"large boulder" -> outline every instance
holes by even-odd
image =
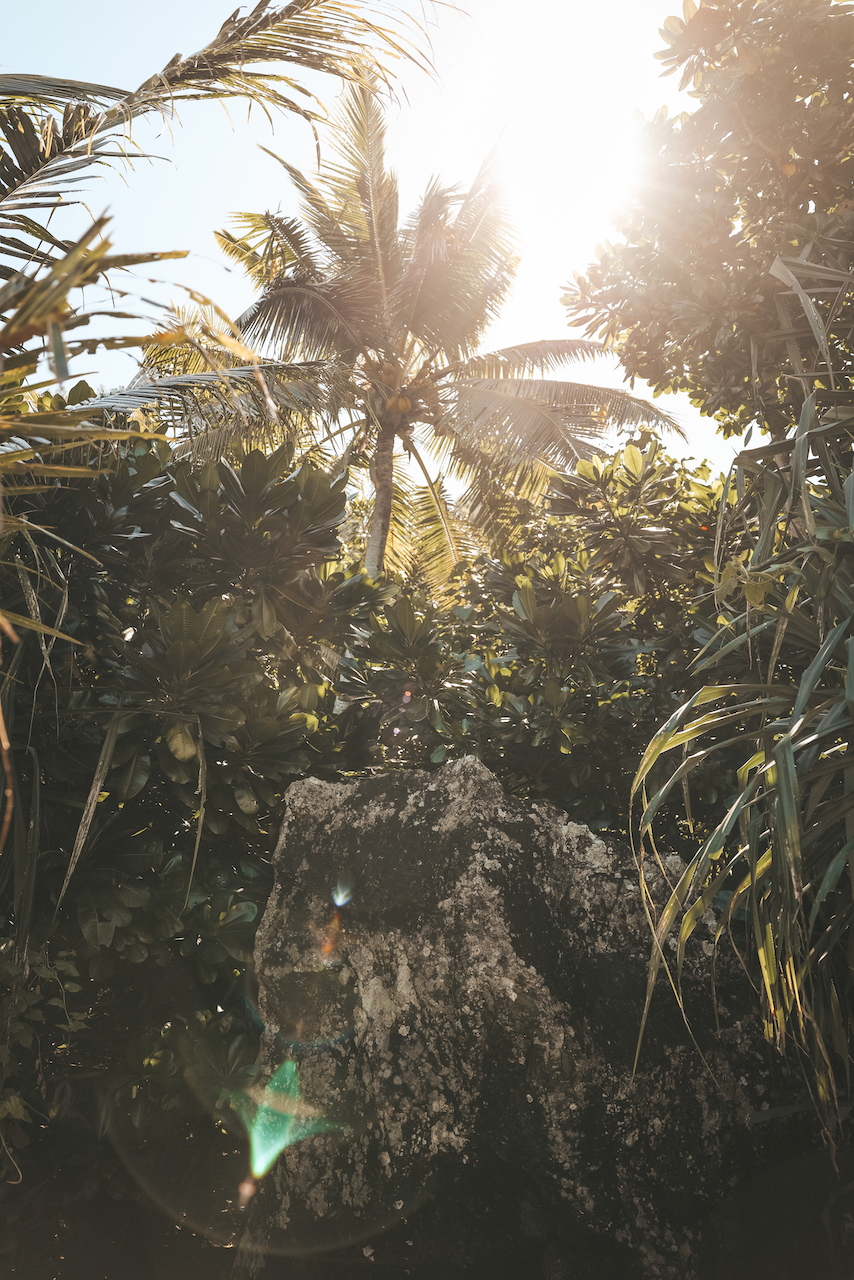
[[[270,1172],[259,1180],[237,1266],[242,1275],[326,1275],[295,1256],[355,1246],[361,1261],[388,1258],[391,1274],[432,1277],[520,1275],[553,1279],[697,1276],[702,1224],[707,1210],[760,1166],[763,1156],[748,1118],[771,1103],[765,1054],[739,985],[718,984],[726,1033],[716,1034],[708,977],[711,933],[695,944],[687,986],[693,1041],[670,990],[657,991],[637,1072],[633,1066],[646,983],[650,933],[633,860],[546,804],[514,802],[481,763],[468,758],[433,772],[399,772],[336,785],[308,778],[289,789],[287,817],[275,858],[275,886],[257,936],[258,1009],[265,1028],[260,1063],[275,1086],[244,1107],[250,1124],[255,1103],[257,1150],[284,1147]]]

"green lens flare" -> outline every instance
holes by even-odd
[[[279,1067],[267,1084],[259,1101],[255,1101],[243,1091],[229,1093],[230,1101],[246,1127],[250,1140],[250,1163],[253,1176],[259,1178],[266,1174],[284,1149],[315,1134],[339,1128],[336,1124],[316,1114],[300,1100],[299,1077],[296,1064],[289,1059]]]

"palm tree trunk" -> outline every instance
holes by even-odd
[[[393,489],[393,458],[395,434],[393,429],[386,427],[380,429],[372,461],[371,471],[375,489],[374,508],[365,556],[366,573],[372,578],[377,578],[382,571],[390,524]]]

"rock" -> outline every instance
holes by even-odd
[[[236,1268],[241,1276],[278,1275],[276,1257],[286,1255],[288,1277],[328,1274],[293,1258],[336,1249],[366,1265],[388,1253],[393,1274],[429,1277],[524,1275],[528,1277],[686,1280],[698,1274],[702,1222],[707,1211],[766,1158],[746,1121],[770,1098],[764,1050],[752,1017],[736,982],[721,995],[729,1011],[727,1038],[715,1034],[705,946],[698,940],[687,985],[692,1028],[705,1055],[705,1068],[670,991],[657,992],[637,1074],[632,1069],[646,984],[650,939],[633,860],[548,806],[508,800],[496,778],[472,758],[429,772],[398,772],[341,785],[308,779],[289,788],[287,816],[275,857],[275,886],[257,936],[258,1011],[266,1029],[259,1058],[268,1078],[287,1060],[300,1089],[274,1105],[267,1121],[293,1140],[259,1184]],[[352,900],[335,915],[334,887],[352,890]]]

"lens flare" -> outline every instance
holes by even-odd
[[[340,911],[336,910],[331,920],[319,937],[321,953],[325,961],[330,961],[335,955],[341,943],[341,926]]]
[[[352,885],[346,880],[340,880],[332,892],[332,898],[336,907],[341,908],[349,904],[353,895]]]
[[[291,1060],[286,1060],[277,1070],[267,1084],[257,1102],[248,1094],[242,1091],[232,1091],[228,1097],[246,1127],[250,1141],[250,1166],[253,1178],[260,1178],[267,1173],[284,1149],[315,1134],[336,1129],[338,1125],[326,1119],[301,1101],[297,1065]]]

